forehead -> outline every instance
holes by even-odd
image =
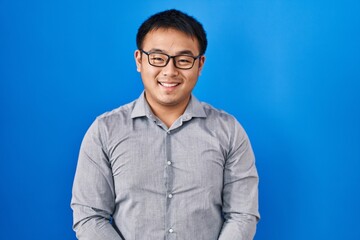
[[[143,43],[143,49],[148,51],[152,49],[159,49],[170,54],[173,54],[177,52],[187,51],[191,51],[195,55],[199,53],[199,44],[197,39],[185,33],[175,29],[169,28],[170,29],[160,28],[150,31],[145,37]]]

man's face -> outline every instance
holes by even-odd
[[[169,63],[164,67],[154,67],[149,64],[147,55],[137,50],[135,52],[135,57],[137,68],[141,75],[145,90],[146,98],[152,108],[161,107],[182,108],[186,107],[193,89],[201,72],[205,59],[204,55],[196,60],[193,67],[187,70],[179,69],[174,66],[174,60],[170,59]],[[199,47],[197,39],[189,36],[184,33],[177,30],[160,28],[152,31],[147,34],[143,42],[143,50],[147,52],[158,52],[167,54],[172,56],[182,54],[197,56],[199,55]]]

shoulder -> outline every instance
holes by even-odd
[[[119,135],[124,134],[124,130],[130,129],[131,120],[131,116],[132,110],[136,101],[128,103],[112,110],[105,112],[101,115],[97,116],[88,129],[84,139],[91,138],[96,139],[103,144],[107,144],[109,140],[115,135]]]
[[[232,136],[233,137],[238,137],[242,138],[246,136],[246,133],[240,122],[239,122],[235,116],[221,109],[213,107],[213,106],[205,102],[201,102],[202,105],[205,112],[207,116],[205,120],[210,127],[216,132],[218,132],[227,135],[228,137]]]
[[[105,112],[97,117],[96,120],[100,122],[106,123],[110,123],[114,121],[124,120],[122,121],[124,121],[128,119],[131,119],[131,114],[134,107],[136,101],[135,101],[128,103],[112,110]]]
[[[131,116],[132,110],[136,101],[135,101],[128,103],[112,110],[105,112],[102,114],[96,117],[92,124],[90,128],[94,131],[97,131],[101,134],[99,135],[103,135],[107,136],[110,132],[115,132],[121,128],[121,129],[125,127],[130,124],[131,124]]]
[[[234,124],[238,122],[236,118],[231,114],[221,109],[213,107],[213,106],[208,103],[204,102],[201,102],[201,104],[207,116],[207,118],[213,121],[223,122],[229,124]]]

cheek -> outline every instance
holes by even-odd
[[[195,72],[193,72],[187,76],[188,81],[194,84],[195,84],[198,78],[199,74],[199,72],[197,71]]]
[[[143,80],[143,81],[150,82],[155,81],[155,80],[157,77],[159,73],[159,70],[155,69],[143,68],[141,70],[141,76]]]

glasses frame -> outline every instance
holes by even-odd
[[[173,63],[176,68],[184,70],[188,70],[192,68],[193,68],[194,65],[196,60],[200,58],[203,55],[201,54],[197,56],[192,56],[184,54],[183,54],[172,56],[165,53],[159,52],[147,52],[142,49],[139,49],[140,52],[146,54],[148,59],[148,63],[152,66],[157,67],[163,67],[167,66],[170,61],[170,59],[174,59]],[[154,65],[150,62],[150,54],[161,54],[167,56],[168,58],[167,60],[162,66]],[[175,58],[181,56],[185,56],[193,58],[194,60],[191,66],[186,68],[177,66],[176,63]]]

